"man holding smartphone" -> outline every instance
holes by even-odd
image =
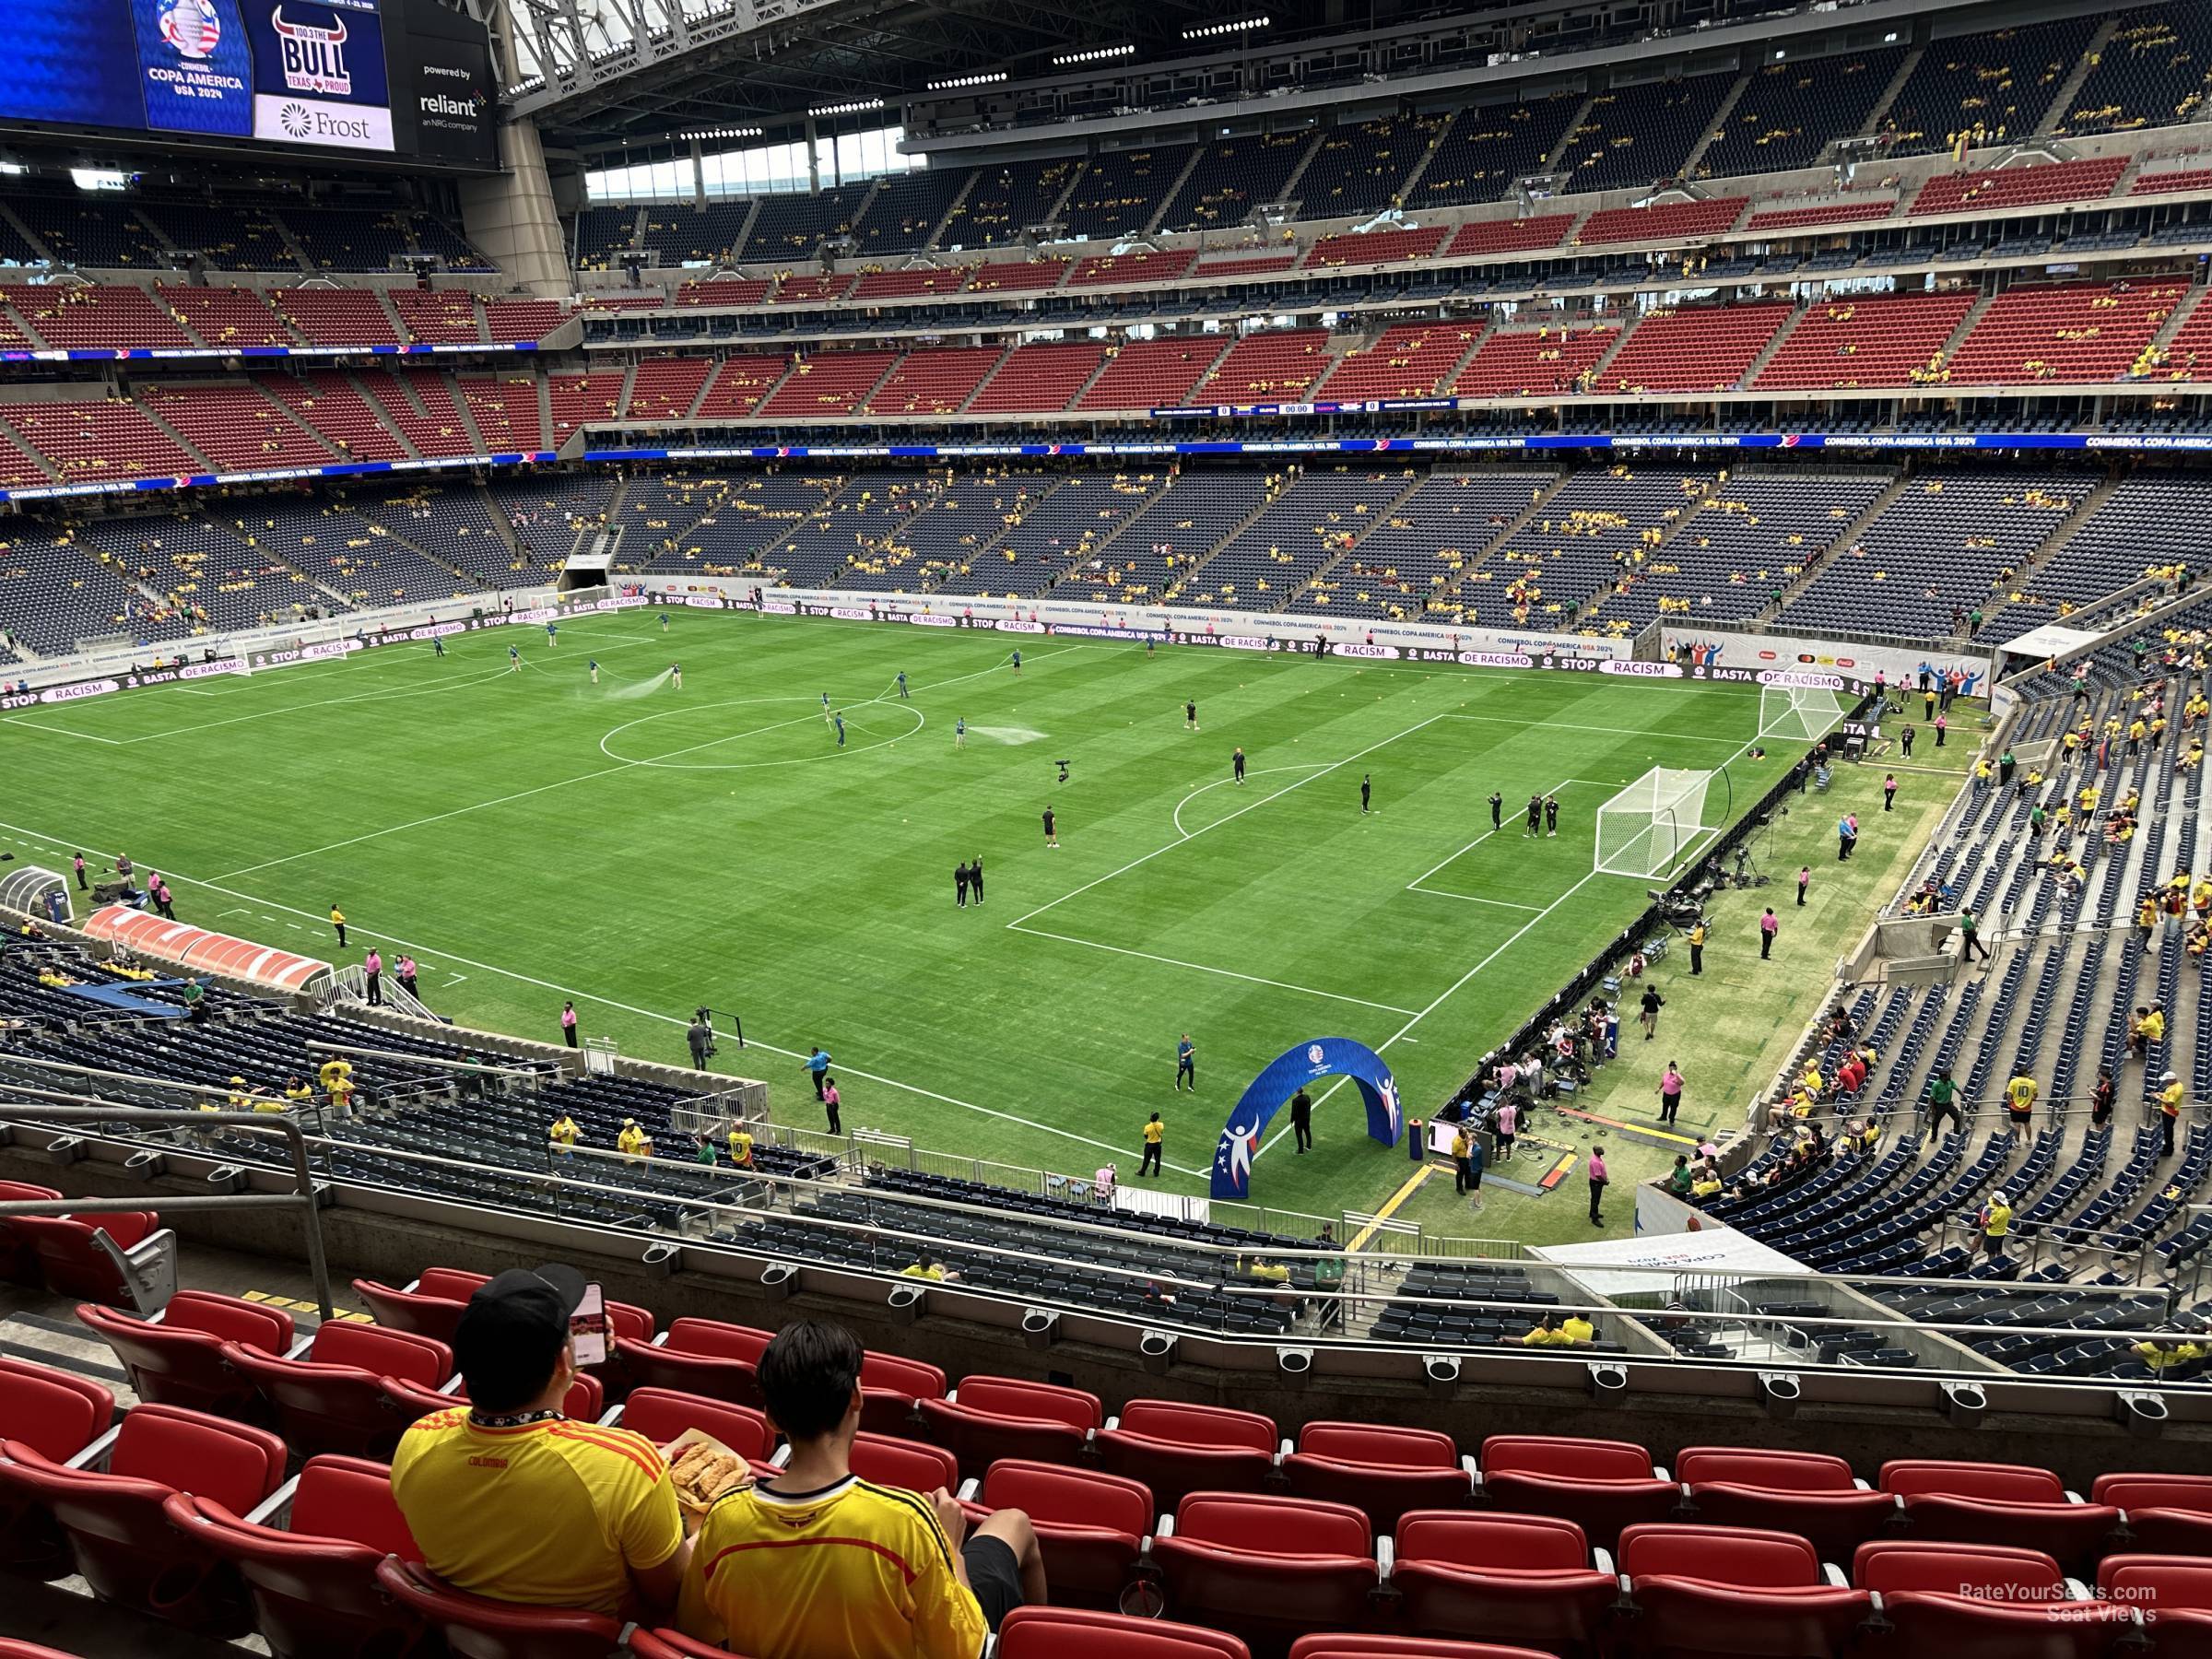
[[[690,1554],[667,1464],[653,1442],[633,1431],[568,1420],[561,1408],[580,1366],[605,1355],[606,1315],[600,1290],[566,1265],[502,1272],[476,1290],[455,1330],[453,1347],[470,1402],[422,1418],[404,1434],[392,1465],[393,1493],[430,1571],[457,1588],[498,1600],[544,1606],[582,1607],[616,1618],[651,1617],[673,1607]]]

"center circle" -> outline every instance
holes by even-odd
[[[613,727],[600,738],[599,749],[612,760],[635,765],[683,771],[739,771],[818,762],[888,746],[917,733],[927,722],[912,702],[874,700],[832,710],[844,715],[849,740],[841,748],[836,746],[830,722],[823,717],[818,699],[797,696],[728,700],[665,709]],[[665,721],[693,720],[715,709],[800,705],[806,712],[767,719],[740,730],[701,737],[696,725],[688,735],[670,734],[670,740],[655,753],[625,752],[616,740],[633,731]],[[768,752],[766,758],[744,760],[717,760],[709,757],[750,741]],[[877,735],[866,728],[890,724],[888,717],[903,718],[906,728]]]

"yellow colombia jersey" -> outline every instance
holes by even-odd
[[[681,1628],[755,1659],[976,1659],[988,1630],[976,1597],[959,1580],[947,1539],[927,1500],[912,1492],[847,1478],[830,1487],[791,1495],[758,1486],[728,1493],[714,1505],[700,1526],[683,1591]]]
[[[392,1465],[392,1488],[429,1570],[459,1588],[505,1600],[533,1605],[581,1606],[619,1617],[631,1593],[629,1566],[649,1569],[666,1563],[683,1543],[682,1524],[665,1461],[650,1441],[631,1431],[557,1418],[502,1429],[477,1426],[464,1407],[425,1416],[404,1434]]]

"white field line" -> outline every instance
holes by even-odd
[[[1195,832],[1183,830],[1180,820],[1180,814],[1184,806],[1209,791],[1234,782],[1232,778],[1218,779],[1191,791],[1178,802],[1171,814],[1171,822],[1180,835],[1186,839]],[[1253,770],[1247,775],[1255,777],[1288,771],[1317,771],[1330,766],[1330,762],[1317,762],[1307,765],[1292,765]]]
[[[1250,812],[1420,730],[1447,716],[1441,713],[1430,716],[1405,729],[1338,760],[1324,763],[1305,777],[1272,792],[1179,839],[1166,843],[1056,898],[1006,924],[1014,929],[1077,897],[1140,866],[1199,836],[1211,832]]]
[[[1411,1030],[1588,883],[1596,877],[1594,871],[1577,881],[1467,971],[1390,1037],[1375,1046],[1379,1053],[1406,1038]],[[1288,1124],[1253,1154],[1255,1161],[1292,1130]],[[1316,1108],[1326,1101],[1347,1079],[1340,1077],[1314,1101]]]
[[[818,718],[812,714],[688,746],[645,760],[620,760],[617,764],[460,807],[221,873],[211,880],[224,881],[490,808],[581,782],[613,775],[641,766],[652,766],[674,758],[745,736]],[[992,667],[935,685],[947,686],[996,671],[997,664]],[[500,668],[493,677],[510,671]]]
[[[4,716],[6,723],[47,735],[66,736],[112,747],[121,747],[121,741],[62,727],[50,726],[17,716]]]
[[[1398,1014],[1409,1014],[1412,1010],[1311,987],[1189,961],[1012,924],[1008,930],[1179,968],[1196,971],[1317,997]]]
[[[380,932],[375,938],[418,956],[463,965],[582,1003],[586,1002],[677,1028],[688,1025],[688,1019],[647,1009],[581,989],[443,950],[440,947]],[[1110,1143],[883,1076],[840,1064],[836,1074],[859,1077],[880,1086],[948,1104],[1125,1158],[1129,1147]],[[194,888],[320,923],[323,916],[171,870],[168,877]],[[22,826],[0,823],[0,829],[23,831],[50,852],[64,856],[53,836]],[[747,1047],[802,1062],[807,1055],[748,1036]],[[1206,1171],[1169,1164],[1180,1174],[1201,1179]],[[307,932],[299,922],[287,922],[287,927]],[[88,854],[100,850],[88,846]]]
[[[1535,911],[1540,907],[1471,896],[1424,886],[1428,879],[1500,831],[1501,825],[1484,831],[1465,845],[1407,884],[1406,890],[1421,892],[1466,901],[1526,911]],[[1544,793],[1551,794],[1576,782],[1589,782],[1571,778],[1561,782]]]

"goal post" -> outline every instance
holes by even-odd
[[[1713,827],[1705,822],[1710,785],[1716,773],[1700,770],[1653,768],[1600,806],[1597,812],[1594,873],[1650,879],[1667,876]]]
[[[1842,719],[1843,710],[1834,690],[1827,688],[1768,685],[1761,688],[1757,736],[1760,741],[1771,738],[1784,742],[1814,743],[1829,733]]]

